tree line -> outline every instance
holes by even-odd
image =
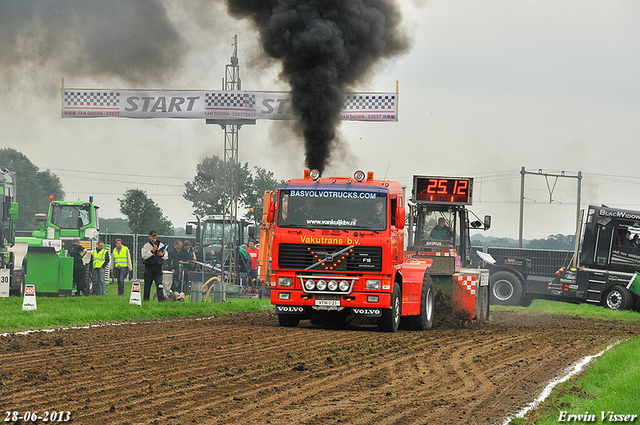
[[[532,239],[528,241],[523,241],[523,249],[529,249],[563,250],[573,250],[574,248],[575,240],[574,235],[569,235],[555,234],[543,239]],[[511,248],[518,248],[519,242],[510,238],[485,238],[482,240],[476,239],[472,240],[472,246],[485,246]]]
[[[238,182],[238,206],[246,211],[244,215],[246,219],[257,223],[261,219],[263,195],[266,190],[274,190],[278,183],[273,177],[273,173],[257,166],[250,168],[249,163],[234,165],[226,164],[215,155],[204,159],[196,166],[196,172],[192,181],[185,182],[185,191],[182,196],[192,204],[194,215],[222,214],[228,203],[229,194],[225,194],[225,177],[229,182],[233,174]],[[21,230],[36,230],[35,214],[48,211],[50,194],[57,200],[64,200],[65,194],[60,178],[49,170],[41,170],[23,154],[12,148],[2,148],[0,152],[0,166],[16,172],[18,188],[15,202],[19,204],[19,216],[15,228]],[[166,217],[157,203],[142,189],[130,188],[118,199],[121,212],[127,219],[101,219],[102,227],[108,227],[111,232],[119,232],[144,233],[152,228],[162,234],[174,235],[174,226],[170,219]]]

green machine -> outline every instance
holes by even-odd
[[[79,239],[81,244],[88,250],[93,250],[99,238],[99,223],[98,206],[94,204],[91,196],[88,202],[51,201],[48,214],[36,214],[35,218],[38,224],[38,230],[34,231],[31,237],[15,238],[28,244],[28,251],[26,256],[25,283],[35,285],[37,295],[62,296],[70,296],[73,292],[73,258],[67,256],[67,252],[74,239]],[[85,262],[89,274],[89,267]]]

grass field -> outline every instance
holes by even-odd
[[[112,322],[127,322],[157,320],[176,318],[216,316],[234,312],[257,311],[271,308],[269,300],[252,298],[246,299],[230,299],[225,303],[198,302],[194,303],[189,302],[189,297],[184,301],[160,303],[156,301],[143,302],[141,306],[129,304],[131,284],[125,283],[125,296],[117,296],[117,284],[107,284],[106,296],[68,297],[37,297],[37,311],[22,311],[22,297],[0,298],[0,333],[39,329],[98,324]]]

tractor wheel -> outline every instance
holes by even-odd
[[[385,332],[396,332],[399,327],[401,312],[401,294],[399,285],[396,283],[394,286],[394,290],[391,299],[391,305],[389,309],[383,309],[382,316],[378,320],[378,325],[379,329]]]
[[[297,327],[300,321],[300,317],[298,315],[288,314],[278,314],[278,319],[280,326],[285,327]]]
[[[619,285],[613,285],[609,291],[607,292],[603,301],[603,305],[608,308],[614,310],[627,310],[631,308],[633,304],[633,297],[631,293],[624,287]]]
[[[492,275],[491,274],[490,282],[491,294],[491,303],[496,305],[515,306],[520,304],[523,296],[523,285],[519,278],[513,273],[506,271],[499,271]]]

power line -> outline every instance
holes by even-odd
[[[181,179],[186,181],[190,179],[190,177],[180,177],[170,176],[154,175],[154,176],[135,174],[130,174],[118,172],[111,173],[107,172],[94,171],[78,170],[65,169],[51,168],[46,168],[49,170],[78,173],[92,174],[101,175],[111,175],[132,177],[151,178],[157,179],[158,178],[173,179],[171,180]]]

